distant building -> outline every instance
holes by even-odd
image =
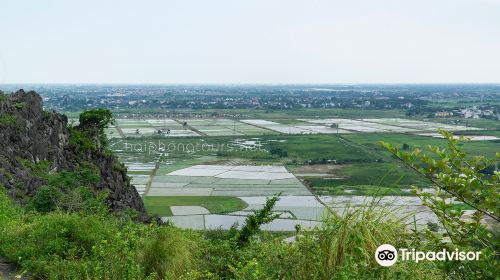
[[[435,113],[435,117],[448,117],[453,115],[452,113],[444,111],[440,111],[442,112],[437,112]]]

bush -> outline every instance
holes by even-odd
[[[279,156],[280,157],[286,157],[288,156],[288,152],[284,149],[279,147],[271,147],[269,151],[270,153],[270,154]]]
[[[69,144],[77,148],[79,152],[91,151],[94,152],[97,150],[97,145],[95,141],[91,138],[87,131],[83,131],[79,129],[76,127],[72,127],[68,129],[70,133],[69,140]]]
[[[0,126],[1,124],[5,125],[10,126],[15,126],[17,123],[17,119],[15,115],[11,114],[7,114],[3,113],[4,114],[0,114]]]
[[[37,191],[30,202],[30,208],[31,208],[41,213],[47,213],[52,211],[56,209],[60,199],[61,195],[58,189],[54,187],[50,186],[41,186]]]
[[[0,254],[4,256],[9,260],[18,263],[23,271],[28,271],[33,278],[38,279],[142,279],[146,278],[141,267],[137,261],[137,245],[146,226],[128,222],[121,224],[115,220],[93,215],[85,215],[73,213],[52,212],[46,215],[24,214],[23,221],[4,223],[0,225],[3,231],[0,237]]]
[[[25,106],[26,104],[23,102],[16,102],[14,105],[15,108],[19,110],[22,110]]]

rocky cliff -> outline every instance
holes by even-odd
[[[137,210],[142,220],[147,218],[142,200],[127,178],[126,170],[110,152],[106,151],[97,134],[93,136],[97,149],[85,149],[71,142],[72,133],[81,133],[85,128],[75,127],[69,130],[67,117],[57,113],[44,111],[42,107],[42,99],[36,92],[26,92],[20,90],[11,94],[0,93],[0,185],[4,186],[11,197],[21,203],[25,203],[36,193],[39,188],[47,183],[43,176],[38,176],[34,170],[38,164],[42,163],[48,167],[48,171],[53,173],[65,171],[71,172],[84,165],[91,165],[99,174],[99,179],[91,185],[92,192],[97,193],[104,191],[109,193],[106,202],[112,210],[119,211],[130,209]],[[66,186],[70,188],[75,186]]]

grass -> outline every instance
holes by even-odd
[[[318,195],[344,195],[377,196],[377,195],[384,196],[413,196],[413,194],[409,192],[404,191],[400,188],[396,187],[381,187],[373,185],[354,185],[356,186],[343,185],[323,186],[320,182],[318,185],[320,186],[315,185],[317,181],[312,180],[313,190]]]
[[[384,133],[355,133],[351,134],[343,135],[343,138],[365,147],[371,149],[384,155],[390,154],[382,148],[377,142],[382,141],[396,145],[409,144],[409,151],[416,148],[425,149],[428,145],[445,147],[446,143],[447,143],[445,139],[414,135],[406,134]],[[472,155],[483,155],[487,156],[494,155],[498,150],[499,141],[471,141],[463,142],[463,148],[466,153]],[[474,134],[472,131],[470,135]]]
[[[271,120],[278,119],[314,118],[317,117],[330,118],[334,117],[355,118],[360,118],[361,116],[365,118],[399,117],[405,117],[405,111],[397,109],[380,110],[378,109],[362,109],[340,108],[306,108],[304,109],[282,110],[277,110],[269,109],[271,110],[253,109],[207,109],[202,111],[207,112],[217,112],[223,114],[238,114],[243,115],[247,118],[259,118]]]
[[[368,152],[362,147],[358,147],[354,146],[335,135],[300,135],[296,136],[277,137],[274,139],[284,139],[287,141],[281,142],[270,142],[270,147],[279,148],[286,151],[290,159],[294,159],[300,162],[317,161],[328,161],[328,160],[339,163],[368,162],[373,162],[381,159],[378,155]]]
[[[500,137],[500,130],[481,130],[479,131],[463,131],[455,133],[455,135],[484,135]]]
[[[236,197],[218,196],[172,196],[168,197],[164,196],[146,196],[144,199],[145,206],[149,214],[156,214],[162,216],[173,216],[169,206],[201,206],[206,208],[211,214],[233,212],[241,210],[248,206],[244,201]]]
[[[395,216],[393,210],[377,205],[376,201],[371,203],[367,201],[365,207],[349,208],[340,215],[330,215],[326,216],[322,225],[317,230],[302,232],[297,237],[297,241],[289,245],[278,246],[284,242],[278,241],[270,246],[266,243],[261,244],[264,248],[257,256],[242,269],[237,272],[235,279],[410,279],[419,274],[419,279],[437,279],[442,278],[433,263],[426,264],[410,262],[400,262],[396,265],[391,267],[382,267],[375,262],[374,253],[380,244],[393,244],[396,248],[409,246],[408,241],[412,238],[404,220]]]
[[[421,187],[426,187],[430,184],[428,180],[422,176],[397,163],[363,163],[359,164],[348,165],[342,168],[334,170],[332,177],[340,177],[340,179],[332,179],[313,177],[306,179],[312,189],[318,194],[349,195],[410,195],[409,193],[401,190],[401,188],[410,188],[411,184]],[[345,190],[353,190],[350,192],[345,192]]]

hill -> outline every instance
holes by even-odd
[[[121,211],[131,209],[137,212],[140,220],[148,219],[142,200],[137,192],[128,179],[125,168],[112,153],[108,152],[105,143],[106,139],[100,136],[98,127],[92,123],[82,124],[75,126],[68,125],[68,120],[66,116],[53,112],[44,111],[42,99],[36,92],[20,90],[12,94],[0,93],[0,160],[0,182],[7,190],[7,194],[22,205],[27,205],[34,196],[46,204],[39,207],[50,208],[54,206],[54,197],[60,197],[72,191],[78,186],[89,190],[95,195],[106,193],[105,202],[112,211]]]

